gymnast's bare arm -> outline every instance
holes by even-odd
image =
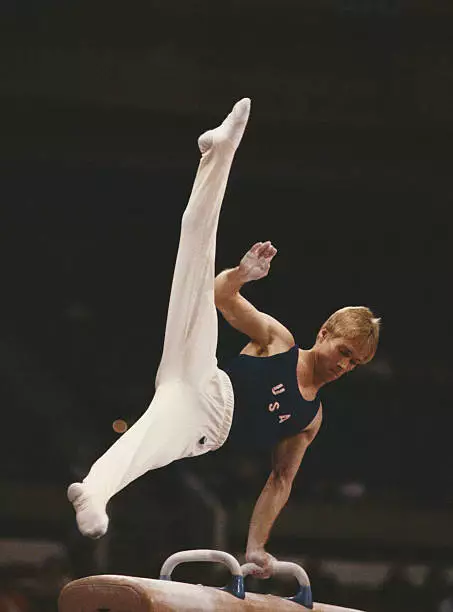
[[[273,469],[256,503],[250,523],[246,555],[246,560],[261,566],[262,570],[254,574],[260,578],[268,578],[272,572],[272,563],[274,559],[265,549],[272,527],[279,514],[289,499],[294,479],[307,449],[317,434],[322,422],[322,405],[320,405],[317,415],[307,429],[295,436],[283,440],[275,447],[272,459]]]
[[[222,272],[215,278],[215,304],[227,321],[236,329],[249,337],[258,354],[266,353],[271,345],[277,344],[275,352],[282,352],[294,345],[294,339],[291,333],[284,326],[271,316],[259,311],[246,299],[240,294],[240,290],[245,283],[265,277],[269,271],[271,262],[277,251],[268,240],[264,243],[258,242],[246,253],[237,267]]]

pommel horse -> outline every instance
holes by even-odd
[[[308,575],[301,566],[290,562],[275,562],[272,575],[290,575],[295,577],[300,585],[296,596],[289,598],[245,592],[244,578],[257,567],[253,564],[247,564],[240,566],[236,558],[226,552],[214,550],[189,550],[172,554],[162,566],[159,579],[153,579],[112,575],[93,576],[76,580],[66,585],[60,593],[58,604],[58,612],[309,612],[362,612],[357,610],[313,602],[311,589]],[[226,587],[220,588],[172,581],[171,575],[176,566],[182,563],[199,561],[222,563],[228,567],[231,573],[231,581]]]

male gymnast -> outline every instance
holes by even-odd
[[[274,558],[264,549],[272,527],[289,497],[293,481],[308,447],[318,433],[322,420],[322,406],[318,394],[320,388],[372,359],[377,347],[380,322],[367,307],[346,307],[332,314],[318,332],[315,343],[310,349],[300,349],[289,330],[274,318],[258,310],[239,293],[243,285],[267,275],[276,250],[270,242],[258,242],[244,255],[238,266],[215,275],[216,234],[221,206],[235,152],[241,141],[250,114],[250,99],[244,98],[238,102],[220,126],[201,135],[198,141],[201,159],[189,201],[182,218],[180,239],[170,296],[162,358],[157,372],[155,394],[149,407],[136,423],[95,462],[83,482],[70,484],[67,495],[75,510],[78,527],[83,535],[99,539],[108,529],[107,503],[118,492],[146,472],[183,458],[196,456],[220,448],[226,441],[237,446],[268,448],[272,453],[272,471],[255,505],[249,528],[246,559],[260,566],[259,578],[270,577]],[[232,326],[249,337],[250,341],[224,371],[218,368],[216,356],[218,329],[217,308]]]

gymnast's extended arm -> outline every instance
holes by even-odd
[[[271,262],[277,251],[269,241],[264,243],[258,242],[246,253],[237,267],[222,272],[215,278],[215,304],[229,324],[249,337],[259,350],[264,351],[276,340],[282,344],[282,351],[294,345],[294,339],[291,333],[284,326],[271,316],[259,311],[246,299],[240,294],[240,290],[245,283],[265,277],[269,271]]]
[[[273,525],[282,509],[288,501],[292,488],[293,482],[305,453],[308,447],[318,433],[322,420],[322,406],[320,406],[318,413],[308,429],[295,436],[285,439],[278,443],[274,450],[272,458],[272,471],[256,503],[252,516],[249,529],[246,556],[247,561],[255,563],[264,569],[260,572],[256,572],[256,577],[265,578],[270,576],[272,572],[271,568],[273,557],[264,550]]]

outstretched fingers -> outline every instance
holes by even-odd
[[[266,257],[264,258],[273,257],[277,253],[277,249],[272,245],[271,241],[267,241],[265,242],[257,242],[250,248],[249,253],[250,253],[258,257]]]
[[[254,254],[252,255],[257,255],[259,251],[263,244],[262,242],[257,242],[249,249],[249,253]]]
[[[261,243],[261,245],[257,250],[256,255],[261,258],[263,258],[270,261],[275,255],[277,253],[277,249],[272,245],[271,241],[267,241],[263,243]]]

